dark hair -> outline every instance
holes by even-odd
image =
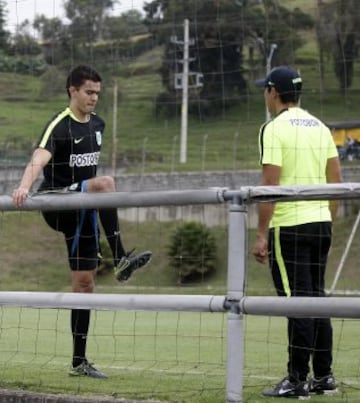
[[[295,87],[293,91],[284,93],[279,92],[276,86],[266,86],[267,93],[271,91],[271,88],[275,88],[278,92],[280,99],[282,103],[293,103],[297,104],[299,101],[301,94],[301,82],[300,84],[296,84],[296,89]]]
[[[100,82],[103,80],[102,79],[98,72],[94,69],[89,66],[84,65],[80,65],[80,66],[75,67],[70,73],[67,78],[66,83],[66,89],[69,96],[70,96],[69,90],[70,86],[73,86],[77,88],[81,86],[86,80],[89,80],[95,82]]]
[[[301,95],[302,83],[297,83],[299,84],[294,85],[294,88],[291,92],[279,93],[279,96],[283,104],[284,103],[293,103],[297,104],[299,101]]]

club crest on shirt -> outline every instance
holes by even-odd
[[[98,145],[100,146],[102,142],[102,133],[99,131],[97,131],[95,132],[96,136],[96,140]]]

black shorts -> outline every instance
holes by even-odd
[[[97,223],[97,210],[87,209],[85,210],[42,211],[42,214],[46,222],[51,228],[64,234],[67,247],[69,264],[71,270],[93,270],[97,268],[99,264],[99,231]],[[75,184],[67,188],[71,191],[81,191],[81,185]]]

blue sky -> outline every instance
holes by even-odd
[[[63,6],[64,0],[5,0],[7,11],[7,21],[8,19],[7,29],[13,32],[16,30],[16,26],[22,23],[26,19],[33,21],[34,17],[39,14],[44,14],[49,18],[60,17],[64,17]],[[132,8],[136,8],[141,10],[144,0],[120,0],[114,10],[114,14],[118,15]]]

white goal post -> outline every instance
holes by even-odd
[[[258,297],[253,296],[242,297],[238,300],[230,300],[226,296],[212,295],[137,294],[107,294],[95,293],[91,294],[46,292],[6,291],[0,291],[0,306],[7,307],[41,308],[46,309],[89,309],[119,311],[147,311],[202,312],[223,312],[230,311],[253,315],[268,316],[317,317],[360,318],[360,299],[356,297],[332,297],[330,302],[328,297],[319,297],[315,298],[309,297],[268,297],[264,296]]]
[[[157,206],[180,205],[212,204],[237,201],[242,204],[249,204],[267,202],[305,200],[356,199],[360,198],[360,183],[349,182],[338,184],[295,186],[247,186],[234,190],[227,188],[214,187],[207,189],[198,189],[163,191],[109,192],[99,193],[51,192],[33,193],[26,201],[22,207],[18,208],[13,205],[11,196],[7,195],[0,196],[0,211],[23,211],[46,210],[67,210],[76,208],[147,207]]]

